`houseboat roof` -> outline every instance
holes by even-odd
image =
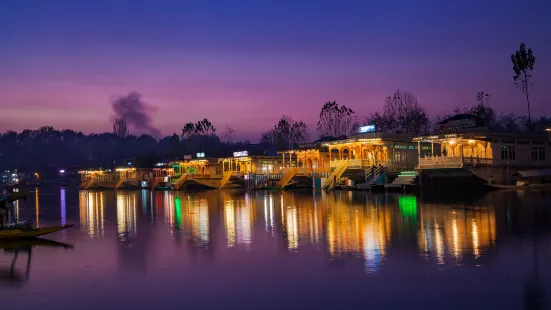
[[[457,114],[453,116],[449,117],[438,123],[440,125],[448,123],[453,121],[457,121],[471,119],[476,119],[476,117],[474,115],[466,113],[461,113],[463,114]]]
[[[277,155],[249,155],[247,156],[238,156],[218,158],[218,162],[222,161],[223,160],[228,160],[235,159],[239,160],[251,159],[249,160],[256,159],[281,159],[281,157]]]
[[[179,160],[171,161],[169,164],[169,166],[171,166],[175,164],[192,164],[190,165],[197,164],[207,164],[211,162],[217,162],[217,158],[203,158],[201,159],[197,159]]]
[[[532,170],[522,171],[518,171],[518,174],[524,177],[538,177],[551,176],[551,169],[545,169],[543,170]]]
[[[542,142],[549,141],[549,137],[543,134],[523,133],[490,132],[488,131],[478,131],[474,130],[460,133],[445,133],[433,135],[429,135],[421,136],[413,138],[413,141],[418,142],[439,142],[448,140],[453,139],[463,139],[482,140],[490,142],[492,141],[509,140],[521,140],[538,141]]]
[[[305,151],[314,150],[323,150],[327,147],[323,144],[332,141],[343,140],[347,138],[346,136],[335,137],[329,136],[324,136],[315,141],[301,144],[296,148],[284,151],[287,152]],[[284,153],[282,152],[278,152],[278,154]]]
[[[97,173],[112,172],[112,170],[110,169],[104,169],[98,168],[100,169],[87,169],[78,171],[79,174],[88,174]]]
[[[384,132],[376,132],[374,133],[365,133],[353,135],[344,139],[329,141],[322,144],[325,146],[336,145],[341,144],[358,142],[377,143],[381,143],[385,141],[400,142],[411,142],[413,136],[408,134],[404,134]]]

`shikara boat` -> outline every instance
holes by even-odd
[[[60,231],[74,226],[75,225],[70,225],[56,226],[36,228],[36,227],[29,225],[18,225],[14,226],[10,226],[6,227],[0,231],[0,243],[4,240],[8,240],[25,239],[34,238],[45,235]]]
[[[4,200],[10,203],[19,200],[25,200],[26,198],[26,194],[24,193],[12,192],[14,193],[4,194],[0,194],[0,201],[4,201]]]

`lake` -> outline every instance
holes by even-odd
[[[7,309],[341,309],[545,309],[550,307],[551,286],[551,191],[500,191],[477,195],[430,196],[355,192],[271,192],[209,191],[200,192],[102,191],[80,191],[74,188],[43,187],[31,193],[26,202],[17,202],[10,217],[19,221],[31,220],[40,226],[72,224],[76,227],[44,237],[57,243],[36,244],[27,251],[21,248],[17,253],[5,246],[0,259],[0,297]]]

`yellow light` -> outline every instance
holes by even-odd
[[[136,169],[134,168],[117,168],[116,171],[133,171]]]
[[[468,143],[472,144],[472,143],[476,142],[473,140],[468,140]]]
[[[455,144],[455,140],[450,140],[449,143],[450,145],[454,145]]]
[[[546,127],[545,131],[550,132],[551,132],[551,127],[547,128]]]

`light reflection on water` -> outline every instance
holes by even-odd
[[[118,191],[115,195],[116,203],[116,223],[119,242],[125,243],[137,235],[138,217],[158,218],[163,217],[171,234],[182,232],[184,237],[199,247],[209,247],[213,226],[223,228],[226,247],[231,248],[254,249],[255,234],[267,234],[272,238],[283,237],[288,251],[295,252],[307,248],[325,248],[331,258],[337,259],[349,256],[361,258],[366,272],[373,272],[381,268],[394,242],[414,237],[421,258],[441,264],[449,263],[462,264],[464,258],[477,259],[487,254],[495,246],[496,232],[495,208],[483,207],[467,209],[459,207],[444,207],[438,204],[422,203],[417,196],[391,196],[382,201],[380,196],[368,197],[364,200],[353,199],[349,193],[307,195],[290,193],[258,193],[236,194],[212,192],[200,193],[170,192],[155,192],[149,195],[145,192]],[[104,233],[105,206],[110,204],[104,192],[81,191],[79,196],[80,208],[80,226],[92,238],[102,237]],[[262,230],[255,229],[255,225],[261,225]],[[141,210],[137,209],[138,204],[142,206]]]
[[[33,289],[23,289],[18,299],[24,300],[26,308],[33,306],[32,299],[24,299],[35,291],[54,299],[59,296],[57,304],[61,309],[71,309],[64,302],[64,290],[89,291],[121,306],[139,308],[142,300],[195,300],[195,308],[239,308],[286,308],[286,299],[300,300],[302,306],[319,309],[330,307],[323,300],[341,300],[332,307],[347,306],[354,299],[361,305],[366,296],[380,308],[390,301],[397,306],[401,301],[386,296],[389,291],[414,291],[403,300],[416,299],[419,306],[434,301],[434,296],[444,295],[440,308],[472,308],[489,289],[515,291],[507,298],[521,298],[525,275],[542,274],[551,280],[551,268],[540,267],[536,273],[532,267],[532,240],[524,238],[534,227],[541,235],[542,249],[551,248],[548,230],[551,226],[550,195],[527,192],[520,196],[513,193],[500,192],[457,202],[411,195],[375,194],[348,192],[255,192],[209,191],[196,193],[163,191],[78,191],[70,189],[39,189],[28,204],[16,203],[12,216],[23,220],[39,218],[41,225],[73,223],[80,227],[52,235],[52,239],[73,244],[76,250],[70,252],[53,249],[37,251],[29,281],[34,283]],[[449,296],[447,289],[452,286],[460,286],[467,297]],[[59,280],[59,293],[48,291],[54,278]],[[503,305],[518,309],[518,304],[504,300]],[[456,305],[446,304],[449,298],[459,300]],[[249,291],[262,292],[256,300]],[[185,281],[186,289],[176,291]],[[109,287],[109,283],[116,283],[118,288]],[[86,299],[88,295],[81,293],[79,298]],[[96,305],[93,297],[88,305]],[[531,278],[530,283],[540,283]]]

